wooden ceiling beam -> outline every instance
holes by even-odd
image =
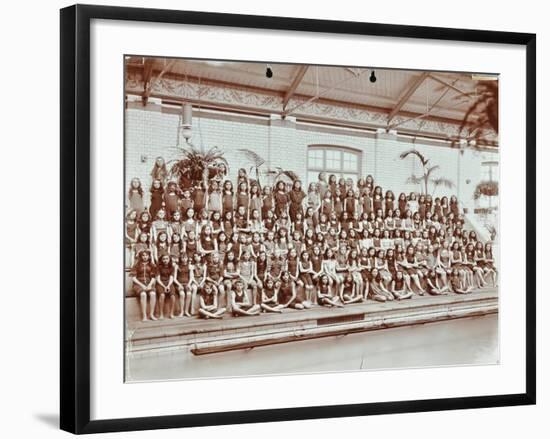
[[[453,90],[461,95],[470,99],[473,97],[462,90],[456,87],[452,84],[447,82],[440,78],[432,74],[429,74],[429,78]]]
[[[283,99],[283,110],[286,110],[286,107],[292,97],[295,93],[298,87],[308,70],[309,66],[305,65],[300,65],[289,88],[285,93]]]
[[[410,98],[422,84],[429,75],[429,72],[423,72],[418,76],[416,77],[411,85],[402,95],[397,103],[391,111],[388,116],[387,123],[389,125],[391,121],[407,102]]]

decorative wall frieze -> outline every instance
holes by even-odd
[[[283,95],[266,91],[252,90],[229,84],[220,85],[206,81],[202,83],[196,81],[166,78],[152,81],[150,96],[169,100],[182,101],[190,101],[196,104],[220,108],[224,107],[265,114],[283,114]],[[307,98],[295,96],[289,102],[285,108],[296,109],[291,112],[292,116],[305,119],[324,120],[334,123],[340,122],[344,125],[352,125],[365,126],[371,128],[386,128],[388,116],[386,112],[372,110],[350,105],[341,105],[320,100],[309,102]],[[416,133],[420,136],[425,135],[433,136],[444,139],[456,138],[459,133],[459,124],[418,117],[414,118],[398,114],[392,120],[392,124],[398,126],[397,130],[409,133]],[[140,71],[131,71],[127,72],[126,94],[142,95],[144,90],[143,78]],[[495,135],[492,140],[497,140]]]

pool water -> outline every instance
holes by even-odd
[[[498,343],[498,314],[460,319],[427,324],[396,328],[266,346],[250,349],[195,356],[188,349],[127,358],[126,382],[262,375],[381,369],[490,364],[496,364],[499,358]]]

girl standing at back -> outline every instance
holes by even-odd
[[[409,196],[409,199],[407,205],[407,209],[414,213],[418,212],[419,208],[419,204],[418,202],[417,195],[415,192],[411,192]]]
[[[387,190],[385,196],[385,210],[386,212],[395,210],[394,209],[394,205],[395,197],[394,193],[390,190]]]
[[[150,174],[152,178],[152,180],[160,180],[163,185],[166,181],[168,174],[166,165],[165,161],[163,157],[157,157],[155,161],[155,163]]]
[[[458,200],[456,196],[454,194],[450,199],[449,206],[450,212],[454,214],[455,217],[458,217],[460,213],[458,204]]]
[[[151,194],[150,199],[150,207],[149,209],[152,217],[155,218],[157,213],[160,209],[164,207],[164,187],[162,181],[159,179],[154,179],[151,186],[150,191]]]
[[[328,218],[333,210],[333,199],[332,194],[330,190],[327,190],[321,202],[320,209],[320,211],[321,215],[325,215]]]
[[[233,186],[232,182],[230,180],[226,180],[223,185],[222,200],[222,206],[224,218],[226,217],[227,213],[230,213],[232,216],[235,209],[234,199]]]
[[[268,186],[264,186],[262,190],[262,216],[261,214],[262,219],[268,218],[267,217],[267,212],[273,210],[273,198],[271,190],[272,189]]]
[[[405,218],[404,217],[405,211],[407,210],[407,206],[408,202],[406,194],[403,192],[400,194],[398,198],[398,204],[397,206],[401,214],[401,219]]]
[[[321,198],[319,190],[319,186],[318,183],[313,183],[313,182],[309,184],[308,188],[307,203],[307,207],[311,207],[312,208],[315,213],[319,210],[321,203]]]
[[[205,186],[205,183],[201,181],[194,188],[192,196],[193,200],[193,206],[196,212],[199,213],[206,209],[208,205],[208,193]]]
[[[288,206],[289,198],[286,192],[286,186],[283,180],[276,183],[276,190],[273,196],[275,207],[275,215],[280,218],[283,213],[288,214]]]
[[[135,210],[139,214],[144,210],[143,191],[142,187],[141,182],[137,177],[131,180],[128,194],[128,198],[129,204],[128,206],[129,210]]]
[[[351,189],[347,190],[346,195],[344,199],[344,204],[343,208],[344,212],[347,212],[348,216],[352,217],[355,212],[358,211],[358,201],[355,197],[354,190]]]
[[[261,220],[261,215],[263,204],[262,196],[259,185],[257,183],[253,183],[250,188],[249,202],[249,206],[248,210],[252,213],[252,212],[257,211],[258,214],[256,219]]]
[[[222,214],[222,196],[219,184],[219,181],[213,180],[210,185],[208,196],[208,201],[207,205],[208,211],[213,214],[216,212]]]
[[[247,184],[245,182],[241,182],[238,186],[238,192],[236,196],[236,208],[238,213],[244,217],[246,221],[248,221],[249,205],[249,193]]]
[[[381,215],[383,211],[383,198],[382,189],[380,186],[376,186],[374,190],[373,199],[373,210],[376,214],[378,217],[378,213],[379,211]]]
[[[179,191],[176,182],[169,182],[164,196],[165,209],[167,214],[167,218],[172,218],[174,213],[179,210]]]
[[[293,182],[292,188],[289,192],[289,214],[291,221],[294,221],[298,212],[303,213],[303,203],[306,195],[302,188],[300,179]]]

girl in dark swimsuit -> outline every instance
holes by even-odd
[[[333,295],[332,289],[330,285],[330,278],[326,275],[322,275],[317,289],[317,303],[320,305],[330,307],[342,307],[344,306],[340,301],[338,296]]]
[[[199,307],[198,312],[200,317],[208,319],[211,318],[217,319],[221,319],[226,310],[224,307],[218,307],[218,294],[215,288],[211,283],[207,282],[200,292],[199,297]]]
[[[234,289],[231,294],[231,299],[232,311],[234,316],[246,316],[257,315],[260,313],[261,309],[260,305],[253,305],[249,299],[246,293],[245,287],[244,283],[242,279],[237,279],[235,282]]]
[[[405,280],[404,274],[402,270],[396,271],[391,284],[391,290],[390,290],[396,299],[401,300],[411,298],[414,294],[407,287]]]
[[[191,284],[191,270],[189,264],[189,259],[185,253],[181,253],[179,260],[175,267],[175,275],[174,284],[178,290],[180,309],[179,317],[183,317],[184,313],[187,317],[191,316],[190,310],[193,298],[196,294],[196,286]]]
[[[271,312],[282,313],[283,306],[278,301],[278,290],[272,278],[268,278],[265,283],[261,293],[261,307],[264,312]]]

